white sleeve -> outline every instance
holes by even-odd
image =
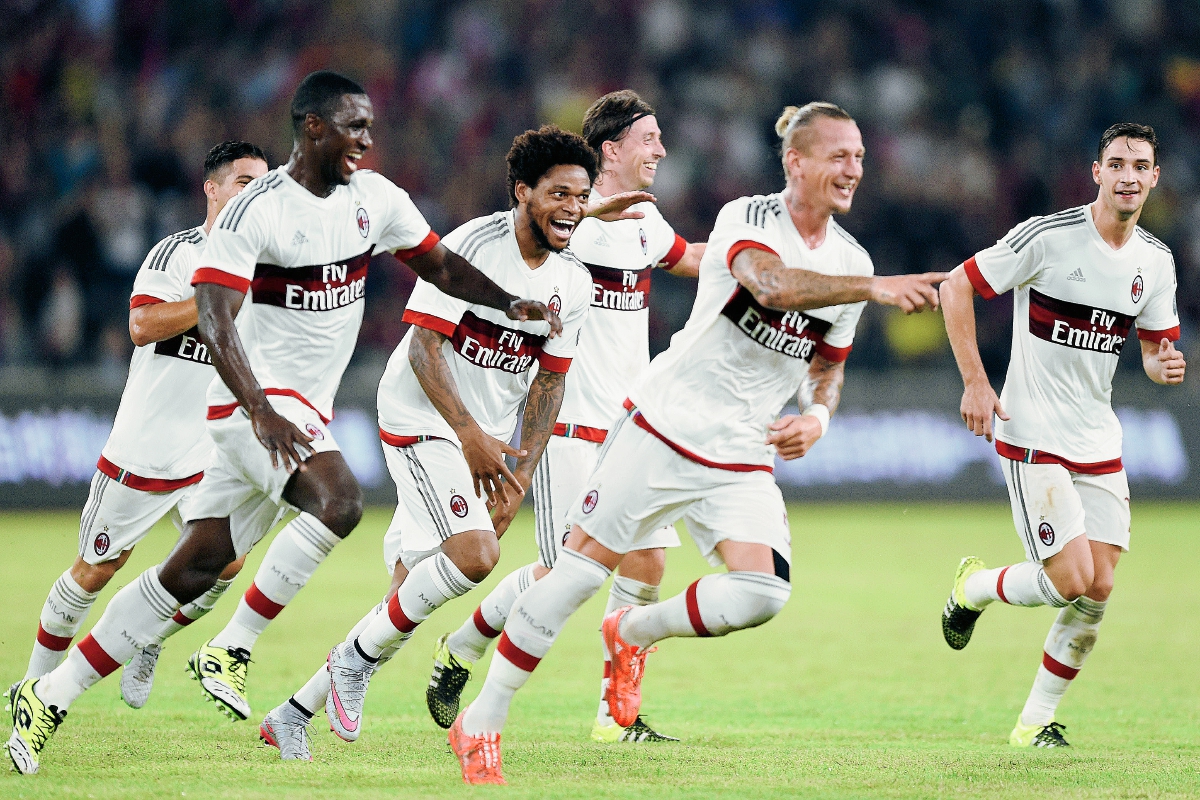
[[[1176,292],[1176,274],[1173,256],[1167,253],[1163,253],[1165,264],[1158,270],[1145,305],[1138,314],[1135,320],[1138,331],[1138,338],[1159,343],[1163,337],[1176,342],[1180,337],[1180,323],[1178,315]]]
[[[419,278],[411,294],[402,318],[403,322],[436,331],[448,337],[453,335],[464,313],[469,307],[469,303],[447,295],[423,279]]]
[[[269,243],[270,215],[270,201],[262,199],[266,191],[255,191],[253,182],[242,193],[227,203],[215,220],[197,269],[191,279],[191,284],[214,283],[245,293],[249,290],[256,266]]]
[[[834,362],[842,362],[847,359],[851,351],[858,322],[866,305],[865,301],[846,305],[839,314],[829,330],[815,348],[817,353],[828,360]]]
[[[558,372],[567,372],[576,351],[583,325],[588,315],[591,303],[590,289],[591,285],[590,280],[579,280],[573,288],[570,303],[564,303],[561,314],[563,328],[560,335],[546,341],[539,359],[540,368]]]
[[[750,198],[741,198],[726,205],[719,214],[709,239],[706,251],[706,259],[710,254],[717,257],[727,269],[731,269],[732,259],[743,250],[752,248],[762,250],[778,256],[783,249],[776,225],[770,221],[770,211],[757,209]]]
[[[376,252],[386,251],[393,252],[398,259],[405,260],[422,255],[432,250],[441,241],[411,199],[407,192],[382,176],[374,176],[383,186],[383,192],[388,201],[388,210]]]
[[[651,211],[647,211],[647,220],[650,224],[650,241],[652,263],[657,267],[667,269],[674,267],[684,255],[687,245],[686,240],[679,236],[661,215],[656,207]]]
[[[1034,219],[1017,226],[994,245],[978,253],[964,263],[964,268],[975,290],[985,299],[989,300],[1015,287],[1029,283],[1042,272],[1042,240],[1039,236],[1028,242],[1019,235],[1040,218]],[[1016,250],[1009,242],[1016,242]]]
[[[135,277],[129,308],[161,302],[176,302],[191,296],[190,281],[196,266],[197,247],[172,235],[160,241],[149,253]]]

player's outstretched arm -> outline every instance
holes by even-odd
[[[698,277],[700,262],[706,250],[706,243],[702,242],[696,243],[688,243],[684,254],[674,266],[666,270],[669,274],[679,277],[686,277],[693,278]]]
[[[439,243],[430,251],[410,259],[406,262],[420,277],[446,294],[473,304],[482,305],[504,311],[509,318],[517,321],[544,320],[550,323],[552,338],[561,333],[562,325],[556,313],[548,309],[545,304],[534,300],[522,299],[510,294],[460,256]]]
[[[798,394],[798,401],[802,412],[798,415],[787,415],[770,424],[767,443],[776,447],[778,455],[785,460],[792,460],[804,456],[816,442],[827,430],[830,418],[839,405],[841,390],[844,383],[844,361],[838,362],[831,361],[815,352],[808,374]]]
[[[1186,363],[1182,353],[1176,349],[1171,341],[1165,337],[1158,342],[1139,340],[1141,346],[1143,366],[1146,373],[1151,380],[1162,385],[1176,385],[1181,384],[1184,378]]]
[[[629,207],[642,202],[656,202],[654,195],[644,191],[631,191],[615,194],[606,198],[601,198],[596,195],[590,195],[586,216],[594,217],[602,221],[612,221],[630,219],[641,219],[645,217],[645,213],[638,211],[628,211]]]
[[[520,458],[524,453],[486,434],[472,417],[462,401],[441,346],[448,339],[442,333],[417,326],[409,348],[409,361],[422,388],[431,402],[459,439],[465,459],[472,474],[475,496],[482,497],[485,492],[489,504],[494,505],[509,501],[509,492],[515,492],[518,505],[524,492],[504,460],[505,454]]]
[[[960,407],[960,414],[973,433],[992,442],[993,412],[1005,421],[1009,419],[988,379],[982,363],[977,343],[974,304],[975,291],[963,267],[959,265],[940,286],[940,292],[944,318],[948,336],[964,385],[964,392]]]
[[[198,321],[195,297],[180,301],[153,303],[132,308],[129,315],[129,331],[132,342],[139,347],[178,336],[196,326]]]
[[[273,409],[252,371],[234,322],[245,296],[243,292],[213,283],[198,283],[195,288],[199,334],[206,345],[216,371],[249,416],[256,436],[270,454],[272,466],[278,468],[281,464],[289,473],[305,469],[302,455],[312,454],[307,445],[312,439]]]
[[[946,273],[927,273],[916,275],[884,276],[834,276],[786,266],[778,256],[756,248],[746,248],[737,253],[731,265],[732,273],[739,283],[751,292],[757,302],[766,307],[778,310],[804,310],[865,301],[898,307],[906,313],[938,308],[939,300],[936,284],[946,279]]]
[[[522,489],[528,490],[532,482],[534,472],[547,445],[560,409],[564,394],[566,373],[539,369],[529,390],[523,417],[521,440],[521,448],[525,454],[517,459],[514,473]],[[497,505],[492,514],[493,524],[498,536],[503,534],[519,509],[520,497],[505,505]]]

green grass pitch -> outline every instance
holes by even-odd
[[[503,541],[503,561],[484,588],[441,609],[372,683],[361,740],[351,745],[336,740],[318,714],[312,764],[284,764],[257,739],[257,721],[309,677],[329,648],[387,589],[380,544],[390,511],[373,510],[259,641],[249,673],[252,720],[232,725],[200,699],[198,686],[183,675],[186,656],[226,622],[266,548],[261,544],[235,586],[211,615],[168,642],[151,702],[140,712],[124,707],[114,675],[81,698],[43,754],[41,775],[0,774],[0,797],[124,798],[129,797],[346,798],[495,796],[526,797],[775,797],[1179,798],[1200,796],[1200,657],[1199,506],[1135,504],[1133,550],[1118,569],[1117,587],[1097,648],[1059,711],[1074,747],[1069,751],[1014,751],[1006,740],[1035,672],[1053,610],[995,607],[983,615],[970,648],[955,654],[941,640],[938,619],[958,558],[973,552],[995,566],[1021,557],[1008,509],[999,505],[792,505],[793,595],[782,615],[761,628],[720,639],[667,641],[648,661],[643,710],[654,725],[685,740],[680,745],[598,745],[587,739],[597,700],[601,655],[596,631],[605,600],[603,593],[578,613],[516,701],[505,737],[506,790],[463,788],[456,762],[423,707],[433,641],[461,622],[496,579],[533,558],[532,516],[525,511]],[[46,591],[75,554],[78,515],[70,513],[0,514],[0,597],[0,682],[21,677]],[[161,524],[101,598],[91,622],[117,587],[166,554],[174,540],[174,529]],[[688,539],[669,555],[664,597],[677,592],[708,568]],[[477,693],[483,671],[479,668],[464,697]]]

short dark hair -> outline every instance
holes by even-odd
[[[583,124],[583,136],[591,148],[596,151],[598,157],[603,161],[602,146],[605,141],[620,141],[636,121],[646,116],[655,116],[655,110],[634,91],[626,89],[609,93],[596,100],[585,113]]]
[[[1129,122],[1121,122],[1111,126],[1101,136],[1097,153],[1097,162],[1102,164],[1105,150],[1116,139],[1124,137],[1129,139],[1147,142],[1152,147],[1153,163],[1157,165],[1158,147],[1158,141],[1154,129],[1150,126]]]
[[[507,182],[510,200],[514,207],[517,203],[515,187],[518,180],[533,188],[542,177],[554,167],[560,165],[577,165],[583,167],[587,173],[590,181],[594,182],[598,172],[597,158],[595,152],[581,136],[562,130],[554,125],[545,125],[537,130],[528,130],[515,138],[507,156],[508,173]]]
[[[239,159],[246,158],[254,158],[267,163],[267,159],[263,151],[255,145],[244,141],[227,141],[214,146],[207,154],[204,161],[204,176],[206,180],[211,179],[221,169]]]
[[[303,79],[295,91],[290,108],[294,134],[299,134],[307,114],[312,113],[323,119],[328,119],[335,109],[342,96],[349,95],[365,95],[366,91],[356,82],[338,73],[326,70],[310,73]]]

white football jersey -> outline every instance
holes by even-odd
[[[434,436],[458,442],[456,435],[424,393],[409,362],[409,346],[417,326],[445,334],[443,351],[463,404],[485,433],[507,442],[515,432],[517,411],[527,394],[537,368],[566,373],[575,355],[579,333],[588,313],[591,284],[586,269],[567,251],[549,254],[543,265],[531,270],[521,256],[514,230],[513,210],[471,220],[445,237],[443,244],[466,259],[505,290],[520,297],[538,300],[557,310],[564,326],[561,335],[548,340],[549,324],[543,321],[516,322],[501,311],[452,298],[420,279],[410,296],[403,320],[413,325],[391,357],[379,387],[378,404],[382,440],[396,445],[400,437]]]
[[[572,237],[571,250],[591,273],[591,309],[584,325],[574,366],[567,378],[565,395],[558,419],[560,423],[605,429],[621,411],[621,405],[638,376],[649,364],[648,336],[651,271],[654,267],[672,268],[683,256],[687,243],[673,231],[653,203],[646,202],[629,209],[645,213],[644,219],[603,222],[590,217],[583,220]]]
[[[282,166],[253,181],[222,210],[213,227],[193,283],[215,283],[249,293],[237,317],[237,329],[255,377],[267,395],[290,395],[312,407],[326,421],[332,418],[334,396],[354,348],[362,319],[367,270],[372,255],[389,250],[404,260],[430,251],[439,241],[406,192],[381,175],[364,168],[353,173],[348,184],[337,186],[327,197],[319,198],[297,183]],[[238,403],[218,375],[207,394],[211,419],[230,415]]]
[[[814,351],[833,362],[846,360],[865,301],[799,312],[763,308],[731,274],[732,258],[747,247],[777,254],[787,267],[840,276],[871,276],[874,270],[870,258],[848,233],[830,218],[824,242],[812,251],[806,246],[778,194],[740,198],[727,204],[719,214],[701,262],[697,297],[687,325],[672,338],[669,349],[655,358],[644,372],[629,397],[653,432],[684,455],[705,465],[734,470],[772,470],[776,451],[765,443],[769,425],[785,405],[794,398],[809,369]]]
[[[214,374],[206,346],[200,341],[198,331],[194,328],[173,338],[135,348],[127,380],[111,434],[102,451],[99,468],[109,476],[136,489],[163,491],[198,481],[211,456],[212,445],[205,429],[205,392]],[[150,251],[135,278],[130,308],[165,302],[183,301],[193,296],[191,279],[207,237],[202,226],[166,236]]]
[[[1179,338],[1174,260],[1168,247],[1139,227],[1123,248],[1114,251],[1098,233],[1088,205],[1044,217],[1033,217],[965,263],[965,269],[977,292],[987,299],[1014,288],[1014,315],[1011,359],[1000,401],[1011,420],[996,420],[996,446],[1001,455],[1019,460],[1059,462],[1082,472],[1112,472],[1120,470],[1122,431],[1110,402],[1112,377],[1132,326],[1137,324],[1139,338],[1155,341]]]

